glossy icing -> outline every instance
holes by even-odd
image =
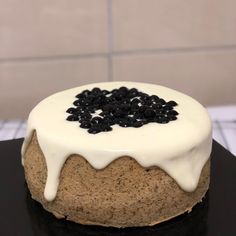
[[[78,154],[82,156],[96,169],[101,169],[105,167],[114,160],[122,156],[129,156],[133,158],[143,167],[158,166],[168,173],[178,184],[185,191],[191,192],[196,189],[202,169],[209,157],[211,152],[212,142],[212,129],[210,119],[206,110],[202,105],[192,98],[184,94],[168,88],[151,84],[127,82],[107,82],[103,83],[92,84],[70,89],[54,94],[43,100],[32,110],[29,116],[26,136],[22,148],[22,164],[25,151],[31,139],[32,134],[35,129],[38,139],[39,145],[45,157],[48,173],[44,194],[46,201],[51,201],[55,199],[59,182],[60,173],[63,166],[68,157],[72,154]],[[102,132],[95,135],[88,133],[86,129],[79,128],[79,122],[69,122],[65,119],[69,114],[65,112],[71,105],[75,99],[75,95],[86,89],[91,89],[95,87],[111,90],[122,86],[129,88],[136,88],[141,91],[151,95],[155,94],[167,100],[175,100],[179,105],[174,109],[179,112],[178,120],[166,124],[150,123],[138,128],[124,128],[114,124],[112,132]]]

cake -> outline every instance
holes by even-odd
[[[82,224],[121,227],[151,226],[190,211],[196,204],[202,200],[208,190],[210,178],[210,158],[212,143],[212,130],[210,118],[205,108],[194,99],[184,94],[168,88],[152,84],[128,82],[104,82],[77,87],[56,93],[41,101],[31,112],[28,119],[27,130],[22,149],[22,163],[24,167],[26,181],[32,198],[39,202],[45,209],[53,214],[58,218],[62,218]]]

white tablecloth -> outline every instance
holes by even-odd
[[[213,135],[214,139],[235,155],[236,155],[236,106],[224,106],[220,107],[209,107],[208,110],[212,119],[213,123]],[[0,120],[0,140],[7,140],[19,138],[24,137],[25,132],[26,128],[26,121],[17,119],[18,120]]]

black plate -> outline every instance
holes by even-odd
[[[0,161],[1,159],[0,172],[1,189],[0,198],[0,236],[6,236],[10,235],[17,236],[42,236],[55,235],[59,236],[90,235],[98,235],[102,236],[109,235],[129,235],[142,236],[146,235],[153,236],[171,236],[176,235],[181,236],[185,236],[189,235],[194,236],[236,236],[236,158],[216,142],[214,142],[213,148],[211,174],[211,180],[210,189],[204,201],[196,206],[191,213],[182,215],[159,225],[153,227],[131,228],[124,229],[108,228],[92,226],[84,226],[63,220],[59,220],[42,208],[40,204],[31,199],[31,198],[24,180],[23,169],[21,165],[20,149],[23,139],[0,142]]]

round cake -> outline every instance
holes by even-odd
[[[105,82],[77,87],[54,94],[40,102],[31,112],[28,119],[27,132],[22,148],[22,163],[24,167],[26,181],[33,199],[41,203],[46,210],[52,213],[58,218],[64,218],[81,224],[120,227],[151,226],[167,220],[191,210],[205,195],[209,187],[210,175],[210,158],[212,143],[212,130],[210,118],[205,108],[194,99],[184,94],[168,88],[152,84],[128,82]]]

